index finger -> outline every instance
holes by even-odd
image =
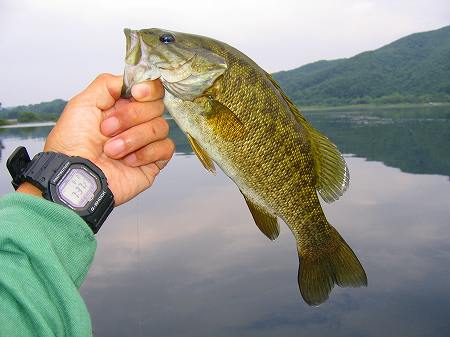
[[[143,102],[147,102],[159,100],[164,97],[164,88],[161,83],[162,82],[158,79],[154,80],[150,80],[138,83],[134,85],[131,89],[131,93],[133,97],[136,101]]]
[[[122,76],[118,76],[110,74],[105,73],[97,76],[97,78],[88,85],[88,87],[75,97],[78,100],[82,100],[84,105],[89,105],[94,106],[102,110],[105,110],[112,107],[119,98],[123,80]]]

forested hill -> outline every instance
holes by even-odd
[[[409,35],[383,47],[373,51],[364,52],[348,59],[341,59],[329,61],[319,61],[291,70],[276,73],[272,75],[298,106],[317,105],[330,105],[380,103],[411,103],[450,102],[450,25],[437,30]],[[16,119],[20,121],[53,120],[57,118],[67,103],[61,99],[50,102],[4,109],[0,109],[0,118]]]
[[[49,102],[44,102],[36,104],[24,105],[4,109],[0,109],[0,119],[16,119],[20,122],[29,122],[55,120],[59,117],[67,102],[63,100],[59,99],[54,100]]]
[[[383,47],[373,51],[364,52],[348,59],[341,59],[329,61],[319,61],[288,71],[284,71],[273,74],[274,77],[294,102],[301,106],[310,105],[330,105],[368,103],[400,103],[407,102],[416,103],[427,102],[450,101],[450,25],[437,30],[409,35]]]

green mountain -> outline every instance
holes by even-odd
[[[327,61],[318,61],[292,70],[275,73],[273,76],[293,101],[300,105],[330,105],[368,103],[398,103],[409,102],[414,103],[427,102],[450,101],[450,25],[437,30],[409,35],[376,50],[362,53],[350,58]]]
[[[27,122],[55,120],[57,119],[63,110],[67,102],[63,100],[59,99],[54,100],[49,102],[44,102],[36,104],[24,105],[8,108],[0,109],[0,119],[16,119],[20,122]]]

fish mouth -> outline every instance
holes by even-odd
[[[121,94],[122,98],[131,98],[131,88],[135,84],[149,80],[154,80],[160,78],[163,85],[166,83],[172,83],[184,80],[190,76],[192,72],[191,65],[196,55],[195,53],[193,56],[177,66],[173,66],[164,62],[158,62],[154,63],[148,60],[140,60],[138,64],[134,65],[126,64],[124,72],[122,89]]]

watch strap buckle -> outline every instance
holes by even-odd
[[[11,183],[16,190],[25,180],[23,175],[25,171],[29,166],[31,160],[27,151],[25,147],[19,146],[10,156],[7,161],[6,165],[9,172],[13,179]]]

